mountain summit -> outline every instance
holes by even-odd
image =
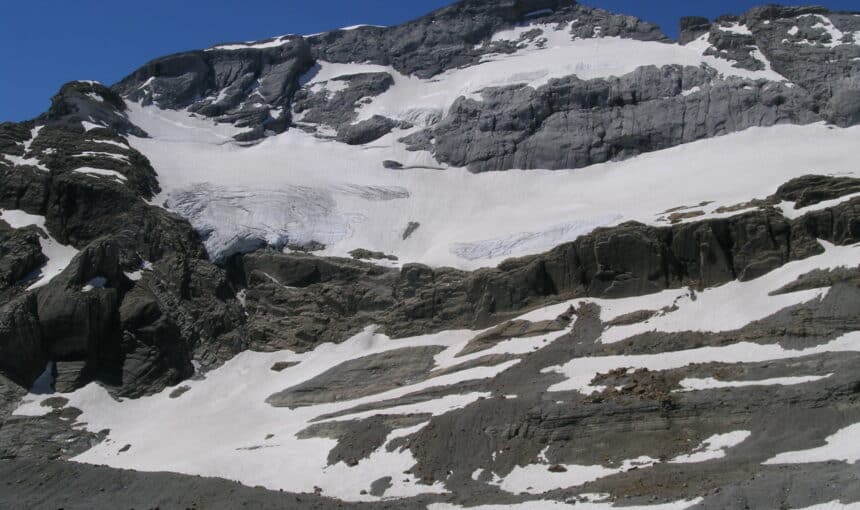
[[[678,42],[647,21],[561,0],[464,0],[397,27],[355,26],[323,33],[227,44],[156,58],[113,86],[83,80],[63,85],[47,112],[32,121],[0,125],[0,480],[0,508],[237,508],[584,508],[595,509],[854,508],[860,501],[860,370],[860,13],[832,12],[820,7],[762,6],[739,16],[682,19]]]

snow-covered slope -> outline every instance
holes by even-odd
[[[129,118],[149,133],[151,138],[130,138],[130,143],[150,159],[159,174],[162,193],[153,200],[186,217],[205,237],[210,256],[217,259],[265,243],[278,247],[322,242],[325,255],[342,256],[359,247],[397,255],[401,260],[469,269],[496,265],[505,258],[542,252],[601,227],[633,220],[657,225],[667,209],[709,202],[702,210],[707,213],[771,194],[775,185],[806,174],[856,175],[858,161],[849,155],[860,129],[833,130],[823,124],[755,129],[669,149],[621,162],[611,162],[575,170],[519,170],[474,174],[463,168],[440,167],[427,152],[408,152],[397,139],[406,133],[391,133],[368,145],[355,147],[294,130],[246,148],[229,139],[230,131],[202,119],[132,105]],[[385,160],[397,160],[414,169],[396,172],[382,166]],[[402,237],[411,221],[421,225],[407,240]]]
[[[504,173],[474,176],[450,164],[449,145],[481,145],[485,123],[509,122],[501,112],[480,119],[477,131],[457,131],[451,140],[446,135],[466,99],[480,105],[510,87],[541,91],[559,79],[594,80],[617,79],[652,65],[664,71],[687,69],[663,92],[650,92],[651,83],[637,77],[634,91],[655,107],[675,111],[678,97],[684,101],[683,120],[687,125],[706,114],[711,127],[684,126],[682,140],[639,145],[641,152],[751,127],[816,120],[815,114],[781,113],[793,109],[782,95],[798,90],[789,78],[775,72],[760,50],[761,70],[750,69],[718,52],[719,40],[705,33],[686,45],[605,35],[606,29],[596,25],[586,38],[581,35],[586,20],[549,12],[551,23],[540,18],[496,31],[475,47],[481,58],[469,65],[445,70],[431,77],[404,74],[396,66],[371,63],[330,62],[320,58],[298,78],[302,100],[267,114],[278,120],[292,107],[295,128],[249,147],[243,141],[249,127],[208,120],[196,102],[180,110],[163,110],[155,103],[143,106],[130,101],[129,120],[148,134],[147,138],[133,137],[130,142],[154,163],[163,192],[155,201],[185,216],[206,238],[207,248],[214,259],[267,244],[279,247],[322,243],[330,255],[343,255],[357,248],[384,251],[404,260],[469,268],[493,265],[507,257],[539,252],[600,227],[628,220],[651,222],[665,209],[708,201],[716,208],[737,204],[768,192],[773,185],[809,172],[842,174],[855,171],[855,162],[844,156],[857,134],[852,130],[832,132],[821,124],[801,128],[755,129],[623,162],[609,162],[577,171],[544,172],[537,161]],[[393,125],[357,145],[342,143],[342,132],[362,129],[382,117]],[[752,37],[749,27],[738,23],[714,27],[711,33]],[[350,80],[370,76],[390,79],[379,89],[365,92]],[[725,100],[738,102],[749,112],[728,115],[706,105]],[[150,77],[128,97],[133,100],[160,82]],[[651,127],[647,119],[638,130],[677,129],[672,121]],[[266,93],[257,88],[245,102],[257,101],[264,110]],[[604,129],[632,130],[636,137],[635,118]],[[695,69],[713,73],[704,83],[687,75]],[[512,139],[477,151],[507,151]],[[543,160],[561,148],[539,145]],[[579,141],[576,127],[562,127],[571,131],[569,144]],[[403,235],[410,223],[421,224],[406,240]],[[414,144],[418,135],[431,137],[429,144]],[[531,99],[530,110],[548,107]],[[738,98],[726,97],[728,83]],[[338,107],[342,115],[320,113]],[[810,153],[801,141],[820,149]],[[660,185],[672,174],[673,186]]]

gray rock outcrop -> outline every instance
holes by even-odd
[[[572,77],[555,80],[537,90],[527,87],[511,87],[484,90],[482,101],[463,98],[456,101],[446,118],[432,128],[404,140],[415,149],[431,150],[438,160],[456,166],[467,166],[473,171],[492,171],[516,168],[578,168],[615,159],[619,159],[754,127],[788,123],[803,124],[820,121],[814,102],[804,90],[779,83],[732,78],[720,79],[715,72],[700,68],[675,66],[655,67],[649,65],[619,78],[584,80]]]

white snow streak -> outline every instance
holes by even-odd
[[[826,445],[808,450],[782,453],[768,460],[763,464],[797,464],[823,462],[836,460],[851,463],[857,463],[860,459],[860,423],[845,428],[826,438]]]
[[[831,377],[834,374],[830,374],[822,376],[808,376],[786,377],[758,380],[736,381],[723,381],[713,378],[687,378],[680,381],[681,391],[697,391],[715,389],[747,387],[766,386],[789,386],[815,382]]]
[[[723,458],[727,455],[725,451],[741,444],[753,434],[749,431],[742,431],[738,431],[715,435],[703,441],[701,445],[691,453],[673,458],[669,463],[698,463]]]
[[[127,182],[127,177],[119,172],[114,170],[99,169],[88,167],[75,168],[74,172],[92,176],[95,177],[103,177],[113,179],[122,182]]]

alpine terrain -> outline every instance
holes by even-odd
[[[766,6],[716,19],[684,18],[677,42],[646,21],[562,0],[464,0],[397,27],[357,26],[324,33],[227,44],[158,58],[112,86],[82,80],[63,85],[46,112],[32,121],[0,124],[0,509],[206,508],[607,509],[860,509],[860,14],[818,8]]]

